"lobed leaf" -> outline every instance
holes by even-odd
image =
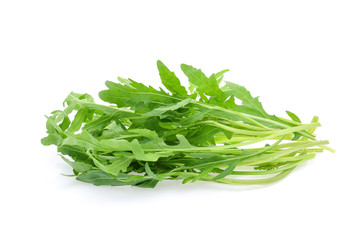
[[[187,92],[185,88],[181,85],[180,81],[173,72],[171,72],[159,59],[157,62],[157,65],[159,72],[160,77],[163,84],[171,93],[181,96],[185,97],[187,96]]]
[[[220,89],[216,78],[215,75],[211,75],[209,78],[199,69],[197,69],[189,65],[183,64],[182,63],[181,68],[182,70],[188,78],[191,83],[196,86],[196,88],[199,93],[203,93],[209,96],[222,96],[223,93]]]

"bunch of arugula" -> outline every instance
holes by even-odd
[[[333,150],[326,146],[329,142],[315,140],[314,131],[320,125],[316,116],[310,124],[303,124],[294,113],[286,111],[290,119],[269,115],[263,108],[257,97],[253,97],[245,87],[229,82],[220,87],[225,70],[207,77],[201,70],[182,63],[181,68],[189,80],[190,86],[187,91],[176,76],[159,60],[157,65],[162,83],[170,93],[162,89],[158,90],[132,80],[119,78],[119,83],[106,81],[107,90],[99,92],[100,99],[115,105],[98,105],[89,94],[70,93],[64,102],[66,109],[54,111],[47,119],[46,125],[48,136],[42,139],[43,145],[56,145],[62,159],[72,167],[75,179],[97,185],[110,185],[114,186],[127,185],[152,188],[161,180],[183,179],[183,183],[199,181],[208,181],[231,184],[264,184],[276,181],[284,177],[300,164],[315,157],[316,153],[324,149]],[[71,113],[75,116],[70,120]]]

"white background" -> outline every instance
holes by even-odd
[[[0,57],[1,195],[0,199],[1,239],[241,239],[360,239],[359,156],[359,88],[357,83],[360,79],[360,1],[276,1],[183,1],[8,1],[0,2]],[[61,109],[64,98],[72,91],[96,95],[104,86],[105,79],[116,81],[117,76],[128,77],[144,83],[159,86],[156,64],[159,58],[186,83],[186,78],[179,71],[182,62],[202,69],[207,74],[230,68],[225,79],[245,86],[260,99],[268,112],[282,116],[288,110],[297,113],[304,122],[309,122],[314,114],[319,116],[322,126],[317,132],[318,139],[328,139],[337,151],[334,155],[326,151],[296,170],[280,182],[266,187],[242,187],[207,183],[183,184],[179,182],[163,182],[154,189],[143,189],[127,187],[98,187],[65,177],[59,173],[71,173],[71,169],[57,155],[55,147],[43,147],[39,139],[45,136],[45,115],[56,109]]]

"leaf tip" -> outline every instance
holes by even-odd
[[[161,60],[157,60],[157,65],[158,67],[162,65],[164,65],[162,61]]]
[[[184,63],[180,65],[181,69],[184,71],[191,66],[186,64],[184,64]]]

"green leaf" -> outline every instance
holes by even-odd
[[[63,144],[60,146],[58,146],[57,151],[63,155],[67,155],[69,156],[76,161],[80,161],[85,162],[89,161],[89,158],[87,154],[86,153],[86,149],[80,146],[74,145],[69,145]]]
[[[105,165],[106,172],[107,172],[114,175],[118,175],[120,171],[121,172],[126,172],[128,167],[132,161],[134,157],[126,156],[121,157],[121,158],[106,166]]]
[[[302,123],[301,122],[301,121],[297,115],[289,111],[286,111],[287,115],[293,120],[296,122]]]
[[[206,169],[202,171],[199,175],[192,179],[192,182],[194,182],[201,179],[205,176],[207,175],[214,169],[215,165],[214,163],[213,165],[212,165]]]
[[[119,116],[115,114],[111,115],[103,114],[98,118],[94,119],[91,121],[85,124],[83,128],[81,128],[89,132],[93,132],[101,130],[101,131],[106,129],[106,125],[107,126],[110,124],[113,119],[119,117]]]
[[[157,184],[159,181],[160,180],[152,179],[148,179],[150,180],[146,180],[142,182],[138,183],[135,185],[136,187],[147,188],[154,188]]]
[[[294,134],[294,138],[293,136],[292,141],[295,141],[299,139],[302,135],[300,133],[296,132]]]
[[[88,117],[89,113],[89,109],[87,108],[83,108],[78,111],[68,130],[68,132],[73,133],[79,130],[84,122],[85,122]]]
[[[145,85],[136,82],[132,80],[129,80],[129,85],[125,85],[114,83],[107,80],[106,85],[109,89],[100,92],[99,95],[102,100],[111,103],[115,103],[119,107],[130,107],[136,110],[140,107],[144,109],[152,109],[161,106],[167,105],[176,102],[181,101],[182,99],[172,96],[162,91],[158,91],[151,87],[146,87]],[[141,103],[144,105],[137,105]]]
[[[108,173],[108,172],[105,165],[98,160],[89,148],[87,151],[88,156],[92,159],[92,160],[96,167],[97,167],[103,171],[104,172]]]
[[[201,126],[201,127],[189,134],[188,138],[191,144],[192,143],[194,145],[199,146],[197,145],[208,144],[215,145],[214,135],[219,132],[222,131],[220,128],[207,125],[206,125]]]
[[[79,134],[77,134],[67,133],[67,138],[63,140],[63,145],[76,145],[85,149],[89,149],[92,150],[109,152],[113,151],[113,146],[109,145],[107,145],[101,142],[88,132],[84,130]]]
[[[144,182],[143,180],[125,181],[131,175],[122,175],[115,177],[113,177],[105,172],[100,170],[92,170],[80,175],[76,178],[77,180],[89,183],[91,183],[98,186],[103,185],[117,186],[132,185],[138,184],[140,182]]]
[[[149,166],[148,162],[146,162],[145,165],[145,170],[148,176],[154,179],[158,179],[156,175],[154,174]]]
[[[75,171],[80,173],[82,172],[86,172],[92,169],[92,165],[84,163],[85,162],[75,162],[71,161],[62,155],[60,155],[62,159],[72,167]]]
[[[235,101],[235,97],[233,95],[231,96],[224,102],[224,106],[228,109],[234,109],[232,108],[236,107]]]
[[[225,177],[230,174],[231,174],[231,173],[235,168],[237,164],[237,161],[234,161],[234,162],[230,164],[228,168],[227,168],[222,172],[210,180],[216,181]]]
[[[94,103],[91,96],[87,94],[83,94],[73,93],[73,92],[68,95],[66,102],[69,103],[73,107],[69,107],[63,111],[72,112],[73,108],[77,109],[77,110],[86,108],[93,111],[98,114],[105,114],[116,117],[134,117],[138,116],[134,111],[126,108],[120,108],[113,106],[107,106],[99,104]],[[83,97],[85,96],[90,96],[88,97]]]
[[[226,69],[224,70],[223,70],[215,74],[215,78],[217,79],[217,83],[220,84],[223,79],[224,75],[224,73],[228,72],[229,70],[230,69]]]
[[[68,116],[64,111],[56,110],[51,113],[53,118],[55,122],[62,122],[59,125],[60,128],[64,131],[68,128],[71,123],[71,122]]]
[[[182,184],[185,184],[191,181],[193,181],[191,180],[195,177],[186,177],[188,178],[184,178],[184,181],[183,179]]]
[[[99,146],[95,146],[94,149],[100,151],[106,151],[106,150],[110,152],[115,151],[131,151],[132,147],[130,142],[128,140],[122,139],[103,139],[99,141]]]
[[[234,96],[240,100],[241,100],[243,105],[253,110],[252,114],[261,116],[265,118],[271,118],[271,116],[265,112],[262,105],[259,101],[258,97],[252,97],[252,96],[248,90],[244,87],[227,81],[226,86],[227,86],[229,90],[228,91]]]
[[[156,153],[145,153],[140,144],[138,140],[137,139],[133,139],[135,140],[131,141],[131,149],[134,155],[135,159],[145,161],[149,161],[153,162],[158,160],[158,158],[162,155],[160,155]]]
[[[46,146],[53,145],[57,145],[57,146],[61,145],[61,144],[63,140],[63,139],[59,134],[55,133],[51,134],[49,134],[49,135],[41,139],[41,143]]]
[[[145,116],[149,117],[154,116],[160,116],[166,112],[169,111],[174,111],[185,106],[191,102],[191,100],[192,99],[188,98],[174,104],[168,104],[170,105],[160,107],[152,110],[142,115]]]
[[[173,72],[171,72],[159,59],[157,62],[157,66],[159,71],[160,77],[163,84],[171,93],[176,94],[180,96],[187,96],[187,92],[185,88],[181,85],[180,81]]]
[[[155,131],[153,131],[146,129],[130,129],[129,132],[131,133],[135,133],[150,139],[153,140],[155,140],[157,142],[161,141],[160,137],[158,135]]]
[[[68,106],[68,108],[66,108],[65,112],[74,109],[74,108],[78,110],[79,109],[84,108],[83,104],[92,103],[94,103],[94,100],[92,96],[88,94],[83,94],[71,92],[64,101],[64,105],[66,103]]]
[[[212,75],[208,78],[201,70],[185,64],[182,64],[181,67],[182,70],[189,79],[189,82],[196,86],[197,91],[200,93],[204,93],[209,96],[222,96],[222,93],[223,94],[218,85],[215,75]]]

